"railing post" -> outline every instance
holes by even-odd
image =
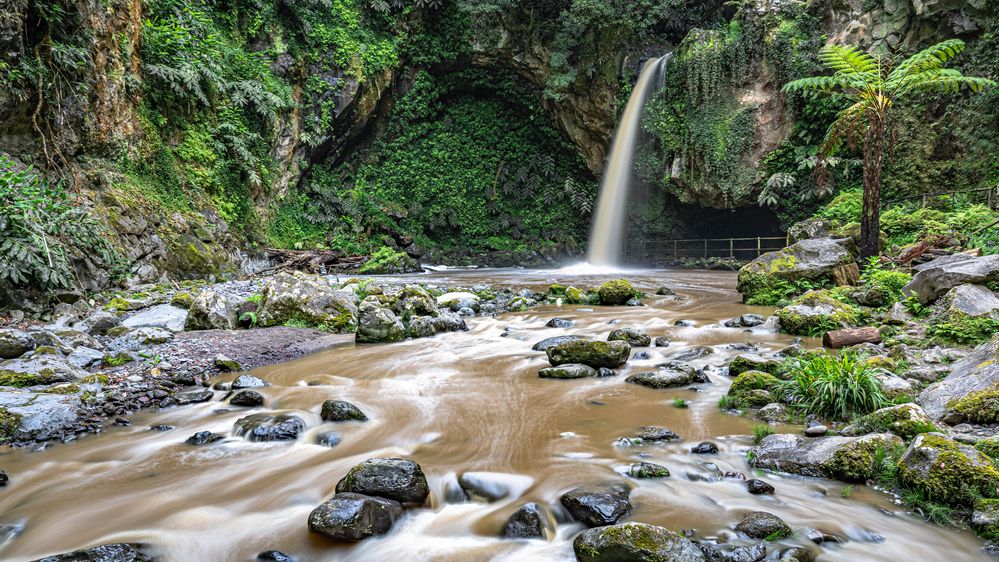
[[[761,246],[761,239],[759,236],[757,239],[757,257],[760,257],[762,253]]]
[[[678,242],[675,238],[673,241],[673,256],[674,260],[678,260],[679,259],[678,254]]]
[[[734,239],[730,238],[729,240],[730,244],[729,243],[730,249],[730,259],[734,259]]]
[[[707,259],[708,257],[708,239],[704,239],[704,258]]]

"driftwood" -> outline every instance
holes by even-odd
[[[368,260],[368,256],[349,256],[338,250],[301,250],[270,249],[266,251],[268,258],[276,264],[260,272],[262,274],[296,270],[311,273],[322,273],[344,271],[352,271],[357,269]]]
[[[879,329],[875,327],[864,327],[862,328],[850,328],[826,332],[823,338],[823,345],[829,348],[836,349],[862,343],[877,343],[881,341],[881,335]]]

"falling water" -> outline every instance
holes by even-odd
[[[632,175],[635,148],[640,130],[643,110],[650,93],[662,82],[662,72],[670,55],[649,60],[645,65],[634,88],[615,136],[608,164],[604,175],[589,244],[589,264],[599,266],[613,266],[619,263],[626,208]]]

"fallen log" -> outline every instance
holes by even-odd
[[[831,331],[824,334],[823,339],[823,345],[828,348],[837,349],[862,343],[879,343],[882,338],[879,329],[875,327],[863,327],[861,328],[850,328]]]

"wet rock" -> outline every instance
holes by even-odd
[[[917,296],[923,304],[931,302],[955,287],[965,284],[983,284],[999,280],[999,254],[977,257],[964,254],[956,254],[941,257],[913,268],[916,272],[910,283],[903,288],[903,294]]]
[[[178,308],[178,310],[187,314],[184,326],[185,330],[208,330],[212,329],[231,330],[238,328],[237,310],[241,301],[237,296],[230,294],[224,294],[212,289],[205,289],[195,297],[188,311]]]
[[[393,525],[403,514],[403,508],[399,502],[380,497],[372,497],[356,493],[338,493],[331,499],[314,509],[309,516],[308,523],[310,531],[337,541],[358,541],[373,536],[387,533]]]
[[[190,445],[199,446],[209,444],[224,439],[225,435],[216,433],[209,431],[202,431],[194,434],[184,442]]]
[[[651,339],[643,330],[635,328],[621,328],[611,332],[608,337],[608,341],[622,341],[626,342],[633,347],[649,347],[651,344]]]
[[[923,492],[926,496],[941,503],[960,504],[971,494],[994,495],[999,482],[999,471],[990,458],[972,446],[960,443],[940,433],[926,433],[916,436],[898,463],[898,479],[907,486]]]
[[[758,562],[762,560],[766,557],[767,551],[765,544],[760,543],[750,546],[743,546],[728,544],[714,544],[702,542],[697,544],[704,555],[707,562]]]
[[[366,460],[352,468],[336,485],[336,492],[352,492],[386,498],[400,502],[421,504],[425,502],[429,494],[429,490],[426,478],[420,466],[411,460],[397,458],[375,459]]]
[[[9,478],[7,474],[2,470],[0,470],[0,487],[6,487],[9,482]]]
[[[233,434],[238,437],[243,436],[249,441],[260,442],[296,440],[306,427],[305,422],[297,416],[289,414],[253,414],[236,420],[233,430]]]
[[[539,370],[539,377],[543,378],[562,379],[574,379],[598,376],[598,371],[593,368],[586,365],[578,364],[565,364],[555,367],[551,367]]]
[[[634,374],[626,378],[626,382],[657,389],[671,388],[689,385],[697,381],[699,372],[692,366],[682,362],[669,362],[657,366],[659,370]]]
[[[739,317],[739,322],[741,326],[746,327],[754,327],[762,325],[766,320],[763,316],[756,314],[744,314]]]
[[[34,562],[153,562],[154,558],[142,552],[143,546],[138,544],[131,544],[117,543],[103,545],[88,549],[50,556],[39,559]]]
[[[360,305],[358,309],[358,325],[356,339],[357,343],[389,343],[401,341],[406,338],[406,329],[402,322],[390,308],[381,306],[377,296],[368,296]]]
[[[767,512],[759,511],[746,514],[735,527],[736,531],[747,535],[752,538],[758,539],[777,540],[788,537],[793,533],[789,525],[777,516]]]
[[[633,360],[646,360],[651,359],[651,357],[650,353],[643,351],[641,352],[636,352],[632,357]]]
[[[809,528],[804,530],[801,534],[801,536],[815,544],[834,543],[840,543],[845,542],[845,538],[813,528]]]
[[[754,450],[750,465],[756,468],[816,477],[835,478],[851,481],[864,481],[874,472],[877,448],[887,450],[902,443],[900,437],[887,433],[878,433],[857,437],[830,436],[817,438],[806,438],[800,435],[786,434],[768,435]]]
[[[264,397],[258,392],[251,390],[242,390],[234,395],[229,402],[232,405],[246,407],[253,407],[262,406],[264,402]]]
[[[671,340],[668,338],[663,336],[655,337],[654,344],[655,347],[667,347],[671,344]]]
[[[121,325],[131,329],[142,328],[158,328],[174,333],[184,331],[189,312],[185,309],[176,307],[169,304],[160,304],[140,311],[122,320]]]
[[[561,318],[554,318],[545,323],[546,327],[555,328],[568,328],[573,326],[574,322],[570,320]]]
[[[751,479],[746,482],[748,492],[753,495],[772,494],[775,492],[775,487],[765,481],[758,479]]]
[[[230,385],[230,389],[234,390],[265,387],[269,386],[269,383],[257,377],[251,375],[243,374],[234,379]]]
[[[670,476],[670,472],[667,467],[653,463],[643,462],[631,464],[628,470],[627,475],[633,478],[640,479],[647,479],[666,478]]]
[[[282,272],[269,279],[265,284],[262,290],[263,297],[258,312],[258,323],[262,326],[280,325],[292,319],[298,319],[316,326],[323,326],[324,330],[339,333],[353,332],[357,325],[357,297],[353,291],[339,291],[334,289],[325,278],[300,272],[286,273]]]
[[[628,486],[622,483],[612,483],[599,485],[583,486],[572,490],[562,495],[560,499],[561,504],[567,509],[574,519],[590,527],[597,527],[614,524],[622,517],[631,511],[632,507],[628,499],[630,492]]]
[[[748,300],[776,284],[806,280],[831,280],[836,268],[853,262],[849,239],[811,238],[801,240],[779,251],[765,253],[739,270],[737,290]]]
[[[323,402],[321,409],[321,418],[325,421],[335,422],[356,421],[367,421],[368,417],[355,405],[349,402],[340,400],[328,400]]]
[[[695,446],[691,449],[691,453],[696,454],[718,454],[718,447],[714,443],[708,442],[702,442]]]
[[[81,404],[77,395],[67,395],[51,393],[37,393],[21,390],[0,391],[0,442],[37,440],[42,441],[59,437],[67,432],[72,432],[79,425]]]
[[[966,356],[953,364],[950,375],[940,381],[930,385],[920,394],[917,401],[931,419],[940,419],[948,412],[948,406],[959,400],[967,398],[969,394],[979,392],[992,392],[999,389],[999,363],[996,359],[999,355],[999,333],[990,340],[980,345]],[[989,419],[983,416],[982,421]],[[991,421],[999,421],[998,417]]]
[[[331,431],[328,431],[317,434],[316,439],[316,444],[328,447],[333,447],[337,445],[342,441],[342,437],[339,432]]]
[[[239,362],[234,360],[223,354],[217,354],[214,358],[213,362],[216,368],[217,368],[222,372],[237,372],[242,370],[242,367]],[[248,388],[246,387],[237,387],[235,381],[232,388]],[[243,375],[249,379],[254,379],[257,377],[251,377]]]
[[[489,472],[467,472],[460,475],[458,481],[461,488],[470,499],[481,499],[489,503],[508,498],[515,498],[521,496],[534,482],[533,478],[528,476],[512,474]]]
[[[573,543],[573,548],[577,559],[581,562],[705,562],[705,556],[693,542],[679,534],[665,528],[641,523],[623,523],[625,524],[589,529],[577,536]]]
[[[11,328],[0,328],[0,359],[14,359],[19,357],[35,348],[35,340],[31,335],[25,332]]]
[[[438,306],[447,308],[453,311],[458,311],[467,308],[477,312],[480,308],[480,297],[474,293],[464,292],[451,292],[439,296],[436,299]]]
[[[597,378],[604,378],[618,375],[616,372],[610,369],[602,367],[597,370]]]
[[[552,347],[547,348],[546,353],[550,363],[554,366],[572,363],[587,365],[596,368],[602,367],[615,368],[625,363],[630,355],[631,346],[625,342],[618,341],[606,342],[587,340],[574,340],[561,343]]]
[[[212,400],[215,394],[209,389],[200,389],[176,394],[163,401],[166,406],[172,405],[179,406],[205,402]]]
[[[876,431],[888,431],[904,438],[910,438],[920,433],[937,430],[932,421],[924,412],[921,407],[915,404],[907,403],[880,409],[859,419],[841,430],[841,435],[860,435]]]
[[[681,319],[674,322],[674,326],[681,327],[693,327],[695,324],[695,322],[691,320]]]
[[[782,423],[787,420],[787,408],[784,404],[778,403],[771,403],[764,406],[754,413],[754,417],[762,421],[773,424]]]
[[[803,431],[803,434],[808,437],[820,437],[826,435],[828,432],[828,428],[825,426],[820,424],[818,425],[814,425],[807,428]]]
[[[547,518],[537,503],[529,503],[524,505],[511,515],[505,524],[501,532],[501,537],[506,538],[516,539],[525,538],[545,538],[546,534],[546,522]]]
[[[257,555],[257,560],[268,562],[296,562],[295,559],[279,551],[264,551]]]
[[[154,425],[149,428],[152,431],[169,431],[175,429],[175,426],[163,424],[157,424],[159,425]]]
[[[28,358],[23,357],[0,362],[0,386],[7,386],[24,387],[75,381],[90,374],[86,371],[80,368],[61,355],[40,352],[38,347],[33,356]]]
[[[700,359],[708,356],[714,353],[714,351],[711,347],[705,346],[694,346],[676,353],[670,358],[674,361],[685,362]]]
[[[779,562],[814,562],[815,558],[814,554],[810,551],[802,547],[792,547],[780,553]]]
[[[531,349],[535,351],[547,351],[548,348],[553,347],[566,342],[581,340],[586,340],[587,338],[581,336],[569,335],[564,336],[558,336],[544,339],[536,343]]]
[[[659,426],[644,426],[635,436],[644,442],[670,442],[682,440],[682,437],[671,430],[667,428]]]
[[[662,286],[657,289],[656,294],[660,296],[672,296],[676,293],[670,288],[666,286]]]

